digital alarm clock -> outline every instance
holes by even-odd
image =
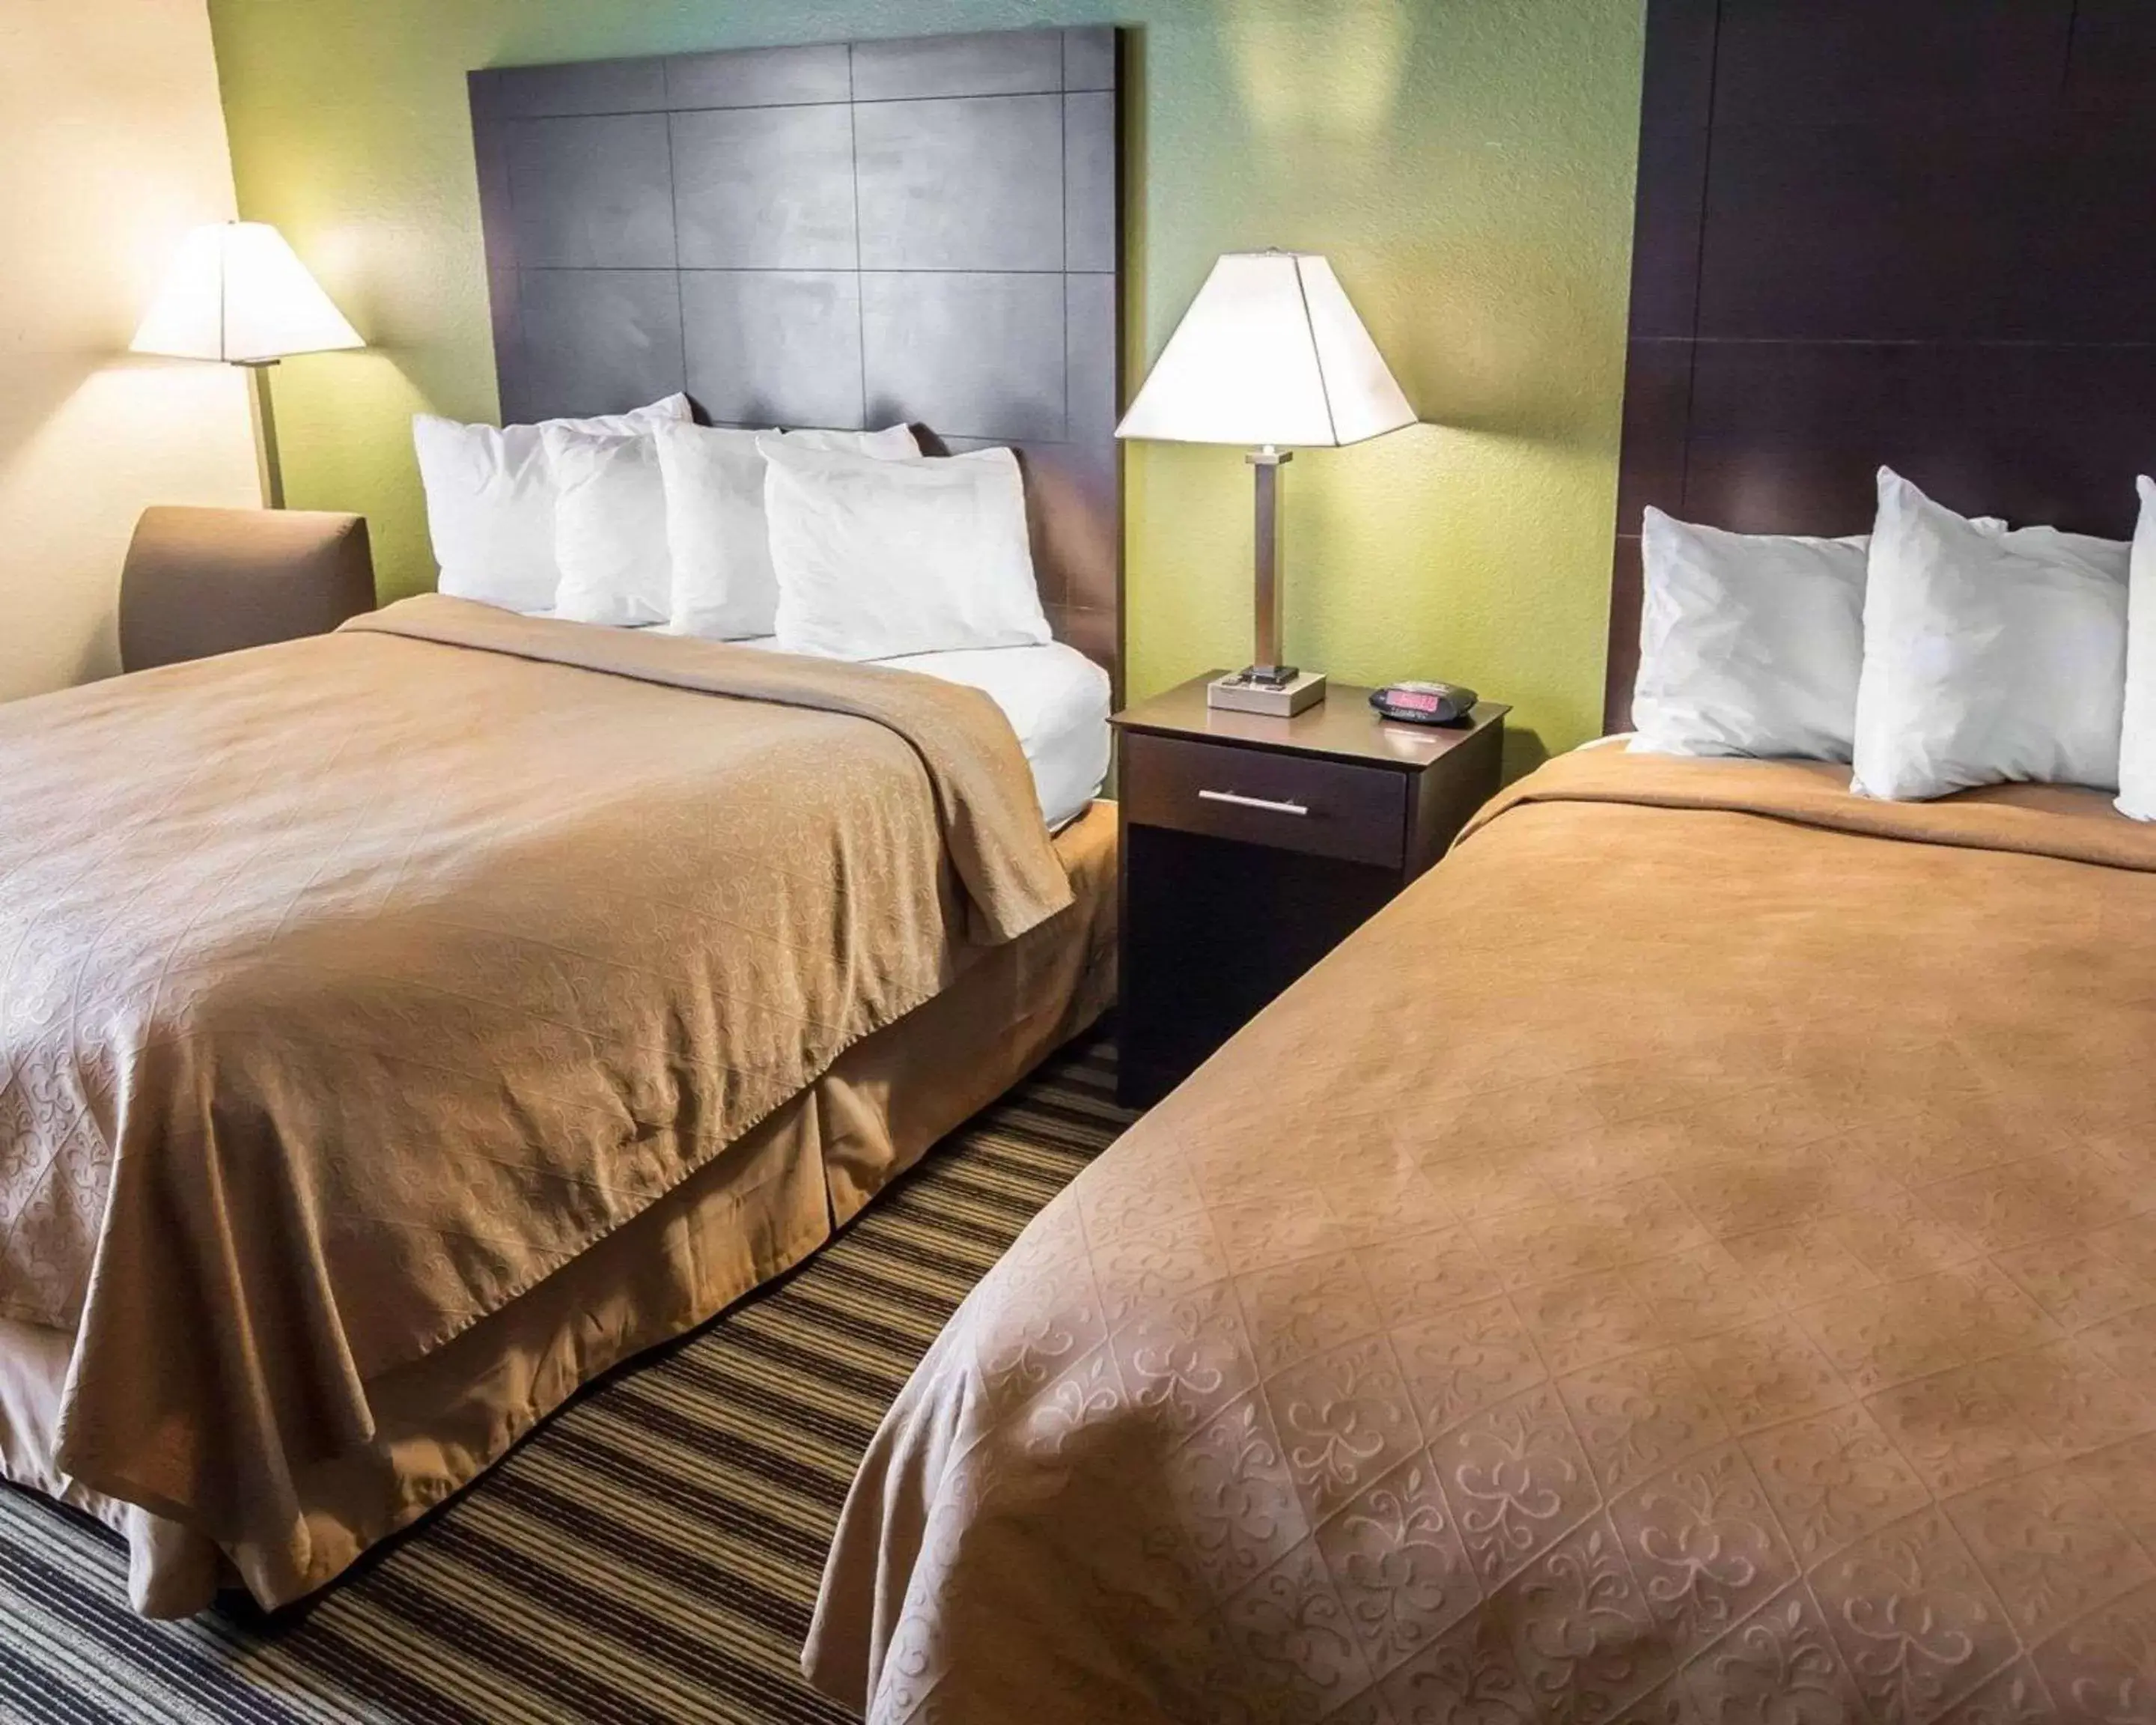
[[[1445,683],[1408,680],[1393,683],[1372,691],[1368,699],[1370,706],[1386,720],[1437,726],[1459,724],[1467,720],[1478,700],[1476,691]]]

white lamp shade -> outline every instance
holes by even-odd
[[[362,347],[364,343],[275,228],[261,223],[231,222],[200,227],[187,235],[131,345],[133,352],[240,363],[268,362],[295,353]]]
[[[1269,250],[1220,256],[1116,430],[1122,438],[1250,445],[1335,446],[1358,442],[1414,424],[1416,417],[1323,256]]]

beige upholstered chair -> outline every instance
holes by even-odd
[[[375,606],[373,574],[367,523],[360,516],[333,512],[159,506],[143,511],[123,567],[119,615],[121,661],[128,672],[323,632]]]

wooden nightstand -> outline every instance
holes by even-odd
[[[1122,855],[1120,1101],[1146,1106],[1173,1087],[1253,1015],[1439,858],[1473,811],[1498,789],[1504,704],[1480,702],[1467,725],[1439,729],[1383,721],[1368,707],[1368,690],[1334,683],[1322,703],[1287,720],[1209,709],[1204,691],[1213,672],[1114,716],[1120,746]]]

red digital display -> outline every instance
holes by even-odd
[[[1389,703],[1395,706],[1420,711],[1435,711],[1440,703],[1437,697],[1430,694],[1412,691],[1397,691],[1390,693],[1388,697]]]

